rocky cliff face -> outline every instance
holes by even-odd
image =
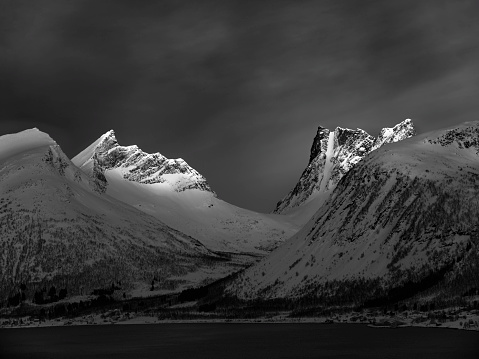
[[[394,127],[382,129],[377,139],[360,129],[355,130],[338,127],[332,132],[320,126],[314,139],[308,164],[295,187],[277,205],[274,213],[285,214],[309,202],[319,195],[331,192],[336,186],[342,177],[365,156],[370,152],[385,144],[399,141],[410,137],[415,134],[414,126],[411,120],[407,119]]]
[[[383,147],[370,153],[341,179],[329,199],[298,234],[293,237],[261,262],[247,270],[230,289],[230,293],[245,298],[309,297],[332,303],[362,303],[404,299],[428,291],[428,298],[440,301],[454,300],[475,286],[478,280],[479,256],[479,121],[463,124],[450,129],[432,132]]]
[[[118,169],[122,171],[123,178],[130,181],[144,184],[163,183],[169,183],[175,192],[181,192],[190,189],[197,189],[210,192],[213,192],[204,177],[191,167],[182,159],[169,159],[159,153],[148,154],[140,149],[135,145],[131,146],[123,146],[119,145],[113,130],[110,130],[101,137],[85,150],[72,159],[73,163],[97,180],[101,189],[106,190],[107,183],[104,175],[105,171],[113,169]]]

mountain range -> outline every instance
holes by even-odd
[[[476,286],[479,260],[479,122],[475,121],[442,130],[434,131],[382,146],[366,155],[337,182],[329,198],[300,231],[262,261],[247,269],[229,287],[230,294],[243,299],[306,298],[327,305],[360,305],[400,300],[422,293],[428,293],[427,300],[446,303],[459,297]],[[370,146],[375,144],[365,136],[361,136]]]
[[[69,296],[81,296],[100,289],[118,287],[128,296],[147,296],[197,287],[240,271],[227,285],[226,295],[242,300],[292,299],[318,301],[335,305],[352,305],[402,299],[426,292],[431,297],[446,301],[474,287],[478,279],[479,203],[479,122],[471,122],[417,136],[412,120],[408,119],[391,128],[383,128],[376,138],[360,129],[353,130],[338,127],[333,131],[319,127],[312,145],[308,164],[295,187],[278,203],[273,213],[264,214],[237,207],[220,199],[202,175],[181,159],[169,159],[159,153],[148,154],[136,146],[120,146],[113,130],[107,132],[70,160],[50,136],[36,129],[0,136],[0,269],[0,291],[6,300],[23,285],[31,298],[40,288],[53,285],[68,288]]]
[[[0,247],[1,251],[0,266],[2,273],[0,280],[0,291],[5,297],[16,291],[20,284],[26,284],[30,293],[45,286],[68,287],[70,295],[88,294],[94,290],[109,287],[114,283],[121,282],[124,291],[138,294],[149,290],[153,280],[158,290],[176,290],[224,276],[243,267],[252,260],[212,251],[196,239],[166,225],[157,219],[105,193],[96,178],[90,177],[72,163],[52,138],[37,129],[31,129],[16,134],[0,136]]]

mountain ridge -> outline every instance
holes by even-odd
[[[114,130],[109,130],[79,154],[72,158],[72,162],[85,172],[103,182],[106,187],[107,182],[103,179],[105,170],[117,169],[121,169],[123,173],[123,178],[132,181],[145,184],[160,183],[167,182],[175,191],[180,192],[189,189],[197,189],[214,193],[204,177],[185,162],[182,158],[174,159],[168,159],[159,152],[151,154],[144,152],[137,145],[125,146],[121,146],[117,141]],[[164,175],[176,175],[181,175],[181,181],[172,181]]]
[[[343,176],[365,156],[370,152],[377,149],[385,144],[402,140],[415,135],[414,125],[411,119],[406,119],[392,128],[383,128],[376,139],[365,131],[359,128],[355,130],[339,127],[332,131],[319,126],[311,148],[309,162],[296,185],[283,199],[278,202],[273,213],[298,215],[296,211],[302,216],[304,224],[315,211],[319,208]],[[305,214],[301,213],[301,208],[309,202],[317,202],[304,210]]]

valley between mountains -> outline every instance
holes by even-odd
[[[392,128],[383,128],[375,138],[361,129],[319,127],[313,141],[308,164],[293,189],[281,199],[272,213],[264,214],[237,207],[220,199],[202,175],[182,159],[169,159],[159,153],[148,154],[134,145],[120,145],[113,130],[102,135],[70,160],[50,135],[35,129],[0,136],[0,315],[5,318],[37,318],[76,317],[101,310],[148,312],[167,319],[207,317],[236,319],[261,317],[267,313],[287,312],[294,316],[321,316],[373,308],[381,313],[413,311],[433,314],[459,308],[477,317],[479,294],[479,120],[417,135],[412,120],[407,119]]]

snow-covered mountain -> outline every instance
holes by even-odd
[[[435,131],[386,145],[368,154],[339,181],[332,194],[301,231],[260,262],[246,270],[229,288],[229,293],[242,298],[315,298],[324,304],[359,303],[378,299],[397,300],[429,289],[428,300],[448,301],[453,297],[460,298],[462,291],[477,287],[479,276],[479,121],[462,124],[448,129]],[[371,138],[364,136],[364,140],[371,144]]]
[[[383,128],[378,137],[374,138],[365,131],[360,129],[355,130],[338,127],[332,131],[320,126],[314,139],[308,164],[295,187],[278,203],[274,213],[285,214],[297,219],[304,224],[314,214],[327,199],[342,177],[365,156],[370,152],[377,149],[386,143],[397,142],[415,135],[414,123],[409,119],[407,119],[392,128]]]
[[[112,282],[121,282],[122,291],[140,293],[144,288],[149,293],[151,282],[155,280],[156,289],[176,289],[186,286],[197,285],[203,281],[221,277],[238,269],[243,263],[212,252],[197,240],[169,227],[157,219],[101,192],[98,183],[75,166],[48,135],[36,129],[32,129],[15,134],[0,136],[0,292],[2,301],[19,287],[20,283],[26,284],[29,291],[55,284],[58,288],[67,286],[69,295],[88,294],[94,289],[111,287]]]
[[[411,119],[407,119],[392,128],[383,128],[377,138],[376,138],[370,151],[374,151],[383,145],[389,143],[397,142],[413,136],[416,134],[415,128]]]
[[[102,183],[105,191],[108,183],[104,175],[107,170],[116,170],[121,174],[124,179],[143,184],[166,183],[176,192],[180,192],[190,189],[212,192],[211,188],[204,177],[191,167],[182,159],[168,159],[159,153],[149,154],[144,152],[135,145],[131,146],[120,146],[117,141],[113,130],[110,130],[93,143],[87,148],[72,159],[75,164],[86,173]]]
[[[72,159],[77,166],[94,179],[95,183],[107,194],[159,219],[168,225],[199,240],[211,250],[238,253],[248,253],[256,255],[263,255],[294,234],[300,229],[299,225],[289,218],[274,214],[262,214],[237,207],[219,199],[210,187],[205,178],[181,159],[168,159],[159,153],[147,154],[136,146],[120,146],[113,131],[108,131],[79,154]]]

